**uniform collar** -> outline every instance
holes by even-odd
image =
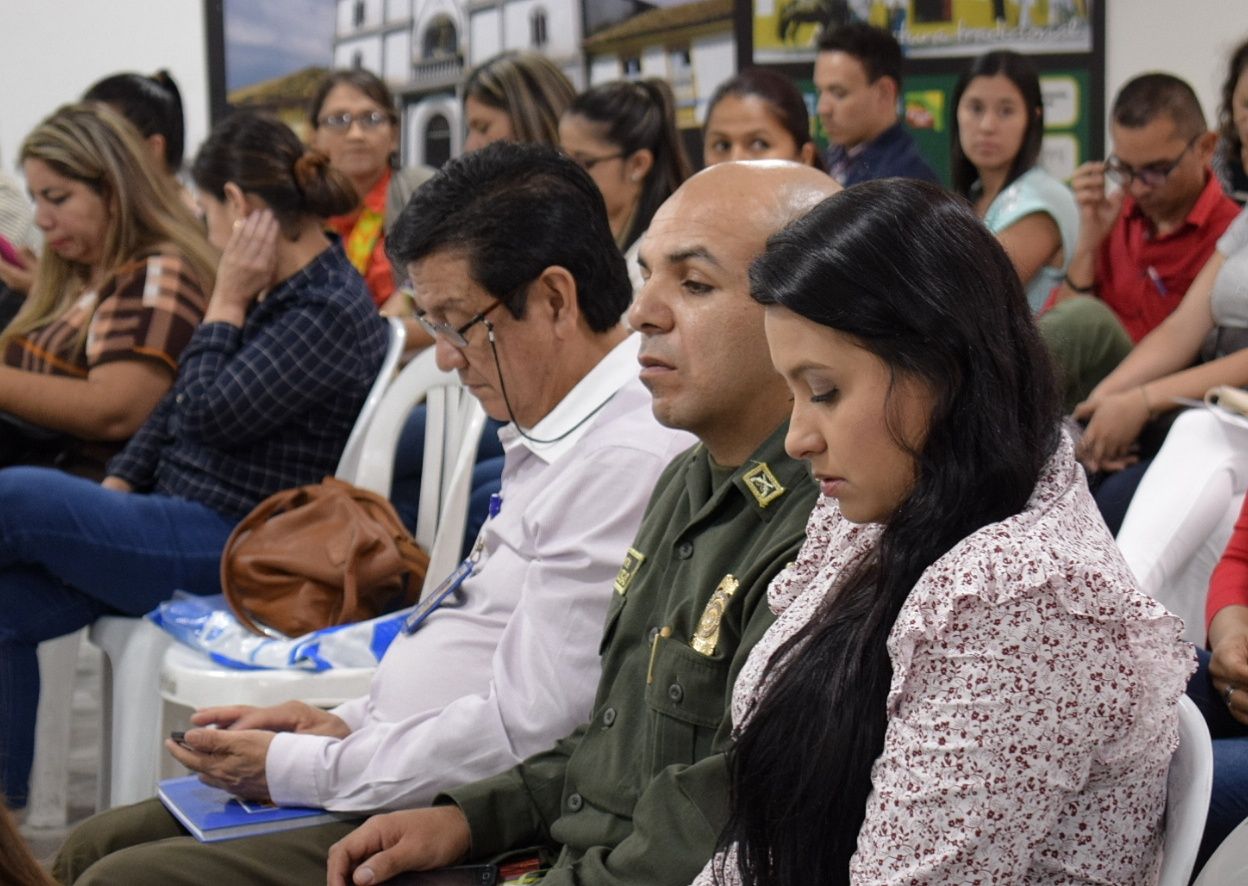
[[[788,421],[784,420],[732,474],[728,481],[711,490],[709,486],[710,471],[709,467],[710,455],[703,444],[698,444],[697,451],[700,467],[687,475],[689,492],[695,499],[695,522],[717,509],[726,496],[739,496],[762,523],[768,522],[773,514],[780,510],[785,497],[804,485],[812,482],[806,465],[788,456],[783,447],[788,428]],[[703,499],[700,505],[696,503],[697,498]]]

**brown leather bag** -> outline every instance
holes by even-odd
[[[241,624],[257,634],[268,635],[272,629],[293,638],[324,627],[375,618],[393,604],[408,605],[417,602],[428,565],[428,555],[415,543],[387,499],[332,477],[326,477],[322,483],[281,491],[262,501],[234,530],[226,543],[221,562],[221,585],[229,605]]]

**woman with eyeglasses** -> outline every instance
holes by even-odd
[[[960,78],[954,92],[951,125],[953,190],[971,201],[977,214],[999,239],[1018,272],[1033,311],[1039,311],[1065,274],[1077,240],[1079,213],[1072,192],[1038,165],[1044,126],[1044,110],[1038,74],[1031,60],[1016,52],[1002,50],[981,55]]]
[[[612,233],[627,259],[634,290],[642,284],[635,251],[656,210],[691,173],[676,121],[673,96],[666,83],[659,80],[636,81],[616,81],[596,86],[578,95],[559,119],[560,148],[587,171],[604,197]]]
[[[337,70],[327,75],[314,94],[310,108],[311,145],[329,157],[331,165],[349,180],[360,202],[353,210],[327,219],[328,226],[341,237],[348,259],[364,278],[375,303],[382,308],[395,295],[402,273],[396,275],[385,252],[385,236],[415,189],[434,174],[432,169],[423,166],[407,169],[396,168],[399,141],[398,118],[391,92],[381,79],[365,69]],[[387,313],[405,314],[407,305],[399,301],[385,308]]]

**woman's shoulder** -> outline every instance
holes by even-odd
[[[159,243],[140,250],[114,269],[99,288],[102,295],[133,290],[138,287],[154,292],[159,289],[197,301],[206,300],[207,295],[201,282],[195,274],[191,262],[174,244]]]
[[[919,643],[965,627],[960,615],[974,610],[980,618],[1009,620],[1020,617],[1025,621],[1041,614],[1043,623],[1067,622],[1081,631],[1154,635],[1161,647],[1180,645],[1181,622],[1157,602],[1140,591],[1089,492],[1069,439],[1065,436],[1044,470],[1024,511],[979,529],[961,541],[925,571],[900,613],[891,641],[902,655]]]

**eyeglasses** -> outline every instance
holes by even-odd
[[[374,110],[367,113],[357,115],[350,112],[343,112],[324,116],[318,119],[319,125],[335,130],[348,131],[354,123],[359,123],[364,130],[371,130],[392,122],[392,116],[383,111]]]
[[[589,173],[595,165],[600,163],[621,158],[626,155],[622,152],[594,157],[578,156],[571,153],[567,156]]]
[[[1127,187],[1134,178],[1145,186],[1151,188],[1160,186],[1177,167],[1199,138],[1199,134],[1191,139],[1180,154],[1171,162],[1163,161],[1152,163],[1136,169],[1120,160],[1117,156],[1111,155],[1105,163],[1105,175],[1121,187]]]
[[[440,336],[455,348],[462,350],[469,345],[465,335],[478,323],[486,322],[487,327],[491,325],[486,320],[487,315],[504,302],[500,299],[495,299],[491,305],[457,328],[444,321],[439,322],[430,319],[425,312],[417,312],[417,320],[428,334],[435,338]]]

